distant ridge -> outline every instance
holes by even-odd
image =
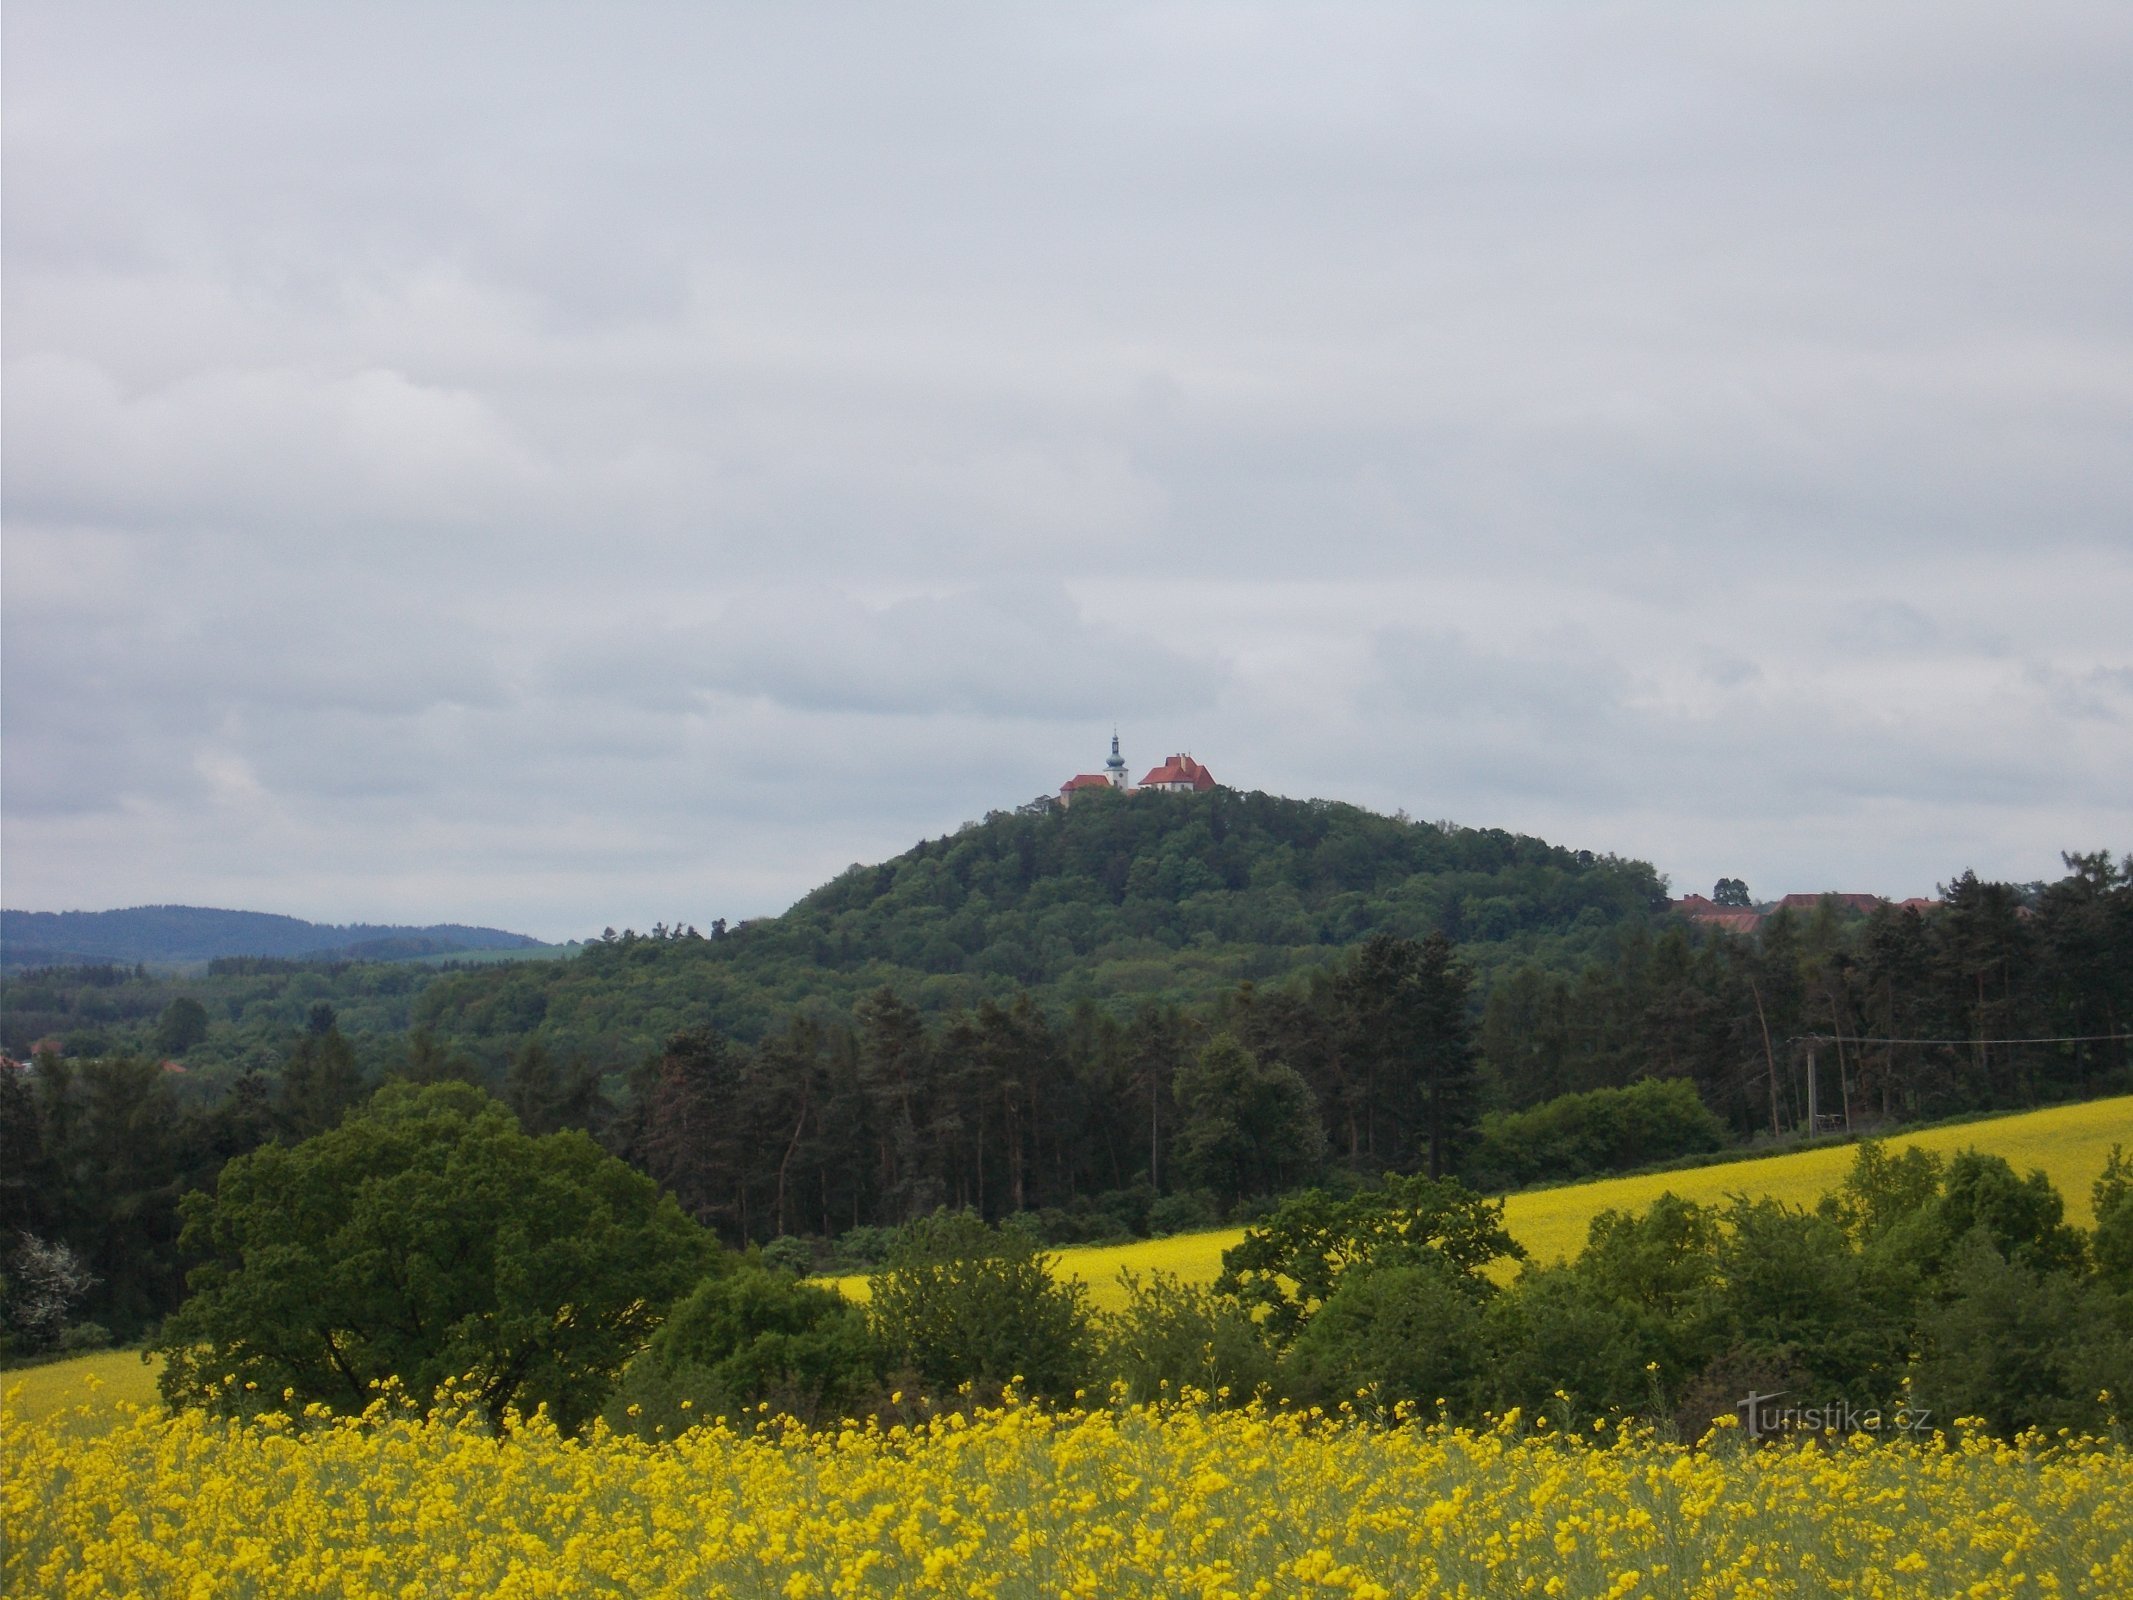
[[[492,928],[453,924],[421,926],[353,924],[326,925],[278,914],[172,905],[157,905],[105,911],[42,912],[0,909],[0,965],[13,972],[41,966],[150,963],[182,965],[227,957],[318,957],[336,955],[375,960],[480,950],[544,948],[542,942],[529,936]]]

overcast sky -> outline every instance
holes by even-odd
[[[2061,849],[2133,849],[2133,17],[2126,4],[1666,5],[134,6],[8,0],[4,26],[4,897],[19,909],[206,903],[341,920],[487,922],[550,937],[772,912],[853,860],[877,860],[1099,766],[1115,721],[1134,771],[1189,749],[1226,784],[1522,831],[1653,861],[1681,889],[1930,891],[1965,868],[2019,880],[2058,875]]]

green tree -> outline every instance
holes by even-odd
[[[1183,1182],[1213,1191],[1227,1207],[1246,1195],[1275,1193],[1306,1180],[1317,1170],[1324,1153],[1324,1135],[1313,1094],[1302,1076],[1282,1062],[1261,1062],[1231,1035],[1223,1033],[1202,1050],[1196,1060],[1177,1074],[1173,1091],[1185,1118],[1175,1145],[1175,1163]]]
[[[2101,1431],[2116,1408],[2100,1397],[2133,1393],[2133,1306],[2095,1280],[2066,1269],[2039,1270],[2001,1255],[1981,1229],[1959,1245],[1944,1277],[1949,1297],[1922,1321],[1921,1349],[1911,1371],[1912,1396],[1943,1427],[1964,1416],[1981,1417],[2003,1437],[2028,1427]]]
[[[1864,1244],[1878,1239],[1930,1208],[1938,1197],[1946,1164],[1938,1155],[1913,1145],[1891,1155],[1883,1141],[1865,1138],[1858,1146],[1850,1169],[1836,1191],[1822,1199],[1820,1211],[1840,1225],[1855,1242]]]
[[[2001,1256],[2037,1271],[2078,1270],[2085,1262],[2085,1245],[2081,1233],[2064,1222],[2064,1202],[2043,1171],[2035,1170],[2019,1179],[2005,1158],[1971,1149],[1959,1152],[1949,1163],[1935,1218],[1946,1240],[1957,1244],[1974,1231],[1983,1234]]]
[[[1478,1114],[1478,1072],[1466,999],[1471,977],[1444,936],[1435,932],[1420,942],[1377,933],[1366,941],[1335,986],[1346,1013],[1347,1054],[1361,1069],[1353,1075],[1366,1155],[1400,1162],[1419,1146],[1431,1178],[1443,1176],[1471,1134]]]
[[[158,1022],[154,1038],[155,1049],[164,1056],[179,1057],[206,1039],[208,1031],[208,1014],[200,1001],[188,996],[181,996],[172,1000],[164,1010]]]
[[[1270,1335],[1287,1342],[1327,1303],[1351,1273],[1392,1266],[1444,1264],[1463,1291],[1483,1300],[1492,1292],[1484,1270],[1498,1258],[1524,1259],[1524,1251],[1503,1227],[1502,1203],[1485,1200],[1455,1181],[1389,1174],[1381,1187],[1340,1198],[1315,1190],[1286,1200],[1262,1223],[1247,1229],[1242,1240],[1225,1252],[1217,1288],[1261,1312]]]
[[[209,1259],[189,1276],[193,1294],[165,1324],[156,1345],[166,1358],[160,1385],[167,1400],[241,1411],[253,1403],[314,1402],[359,1411],[389,1377],[422,1402],[465,1380],[493,1423],[510,1409],[546,1405],[562,1427],[575,1427],[593,1413],[625,1360],[650,1332],[663,1308],[700,1275],[715,1247],[655,1186],[574,1131],[531,1139],[503,1107],[466,1084],[392,1085],[339,1127],[292,1147],[269,1146],[227,1163],[214,1193],[187,1196],[184,1244]]]
[[[364,1078],[353,1049],[331,1020],[323,1031],[308,1031],[298,1039],[282,1073],[277,1120],[285,1136],[301,1140],[333,1128],[364,1095]]]
[[[2133,1161],[2129,1161],[2115,1143],[2104,1169],[2092,1187],[2092,1204],[2097,1223],[2091,1241],[2097,1275],[2111,1290],[2133,1297]]]
[[[574,1127],[597,1132],[605,1108],[598,1071],[559,1063],[538,1039],[529,1039],[511,1056],[501,1096],[528,1133],[536,1136]]]

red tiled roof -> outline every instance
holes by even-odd
[[[1884,903],[1880,896],[1870,894],[1831,892],[1826,894],[1820,893],[1798,893],[1785,895],[1779,903],[1780,908],[1798,911],[1813,911],[1824,897],[1833,899],[1842,907],[1870,913]]]
[[[1141,786],[1146,787],[1168,784],[1188,784],[1198,793],[1214,788],[1215,782],[1208,770],[1188,755],[1172,754],[1163,764],[1152,770],[1142,779]]]
[[[1708,913],[1700,913],[1693,919],[1707,925],[1721,927],[1737,933],[1752,933],[1758,929],[1763,918],[1761,913],[1752,910],[1738,909],[1716,909]]]
[[[1096,774],[1080,774],[1071,778],[1061,786],[1061,792],[1065,792],[1110,787],[1109,781],[1106,777]]]
[[[1722,927],[1737,933],[1751,933],[1757,930],[1762,919],[1761,914],[1751,909],[1721,907],[1703,895],[1691,894],[1671,901],[1673,911],[1701,924]]]

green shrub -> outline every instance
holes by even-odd
[[[1422,1258],[1406,1264],[1377,1267],[1348,1274],[1298,1336],[1284,1364],[1284,1376],[1294,1397],[1331,1407],[1366,1394],[1373,1409],[1387,1409],[1405,1401],[1428,1413],[1441,1403],[1460,1416],[1478,1409],[1484,1364],[1483,1307],[1448,1261]]]
[[[1210,1230],[1222,1224],[1221,1204],[1210,1191],[1195,1189],[1187,1189],[1158,1198],[1151,1206],[1149,1216],[1150,1233],[1157,1236]]]
[[[1144,1401],[1193,1389],[1224,1402],[1241,1403],[1274,1386],[1279,1369],[1276,1354],[1263,1329],[1236,1299],[1215,1293],[1209,1285],[1185,1283],[1174,1274],[1158,1271],[1144,1279],[1132,1273],[1121,1274],[1127,1294],[1126,1307],[1102,1319],[1103,1370],[1125,1383],[1135,1401]]]
[[[1084,1285],[1054,1278],[1042,1247],[1026,1230],[990,1227],[972,1213],[941,1211],[906,1225],[891,1248],[883,1270],[870,1279],[869,1319],[888,1363],[908,1369],[938,1394],[967,1384],[989,1392],[1016,1380],[1031,1395],[1068,1399],[1089,1377],[1093,1339]]]
[[[802,1282],[752,1259],[704,1280],[674,1307],[643,1353],[634,1359],[604,1410],[611,1424],[650,1436],[669,1435],[716,1416],[736,1419],[761,1407],[814,1424],[848,1414],[880,1388],[881,1363],[863,1310],[832,1290]]]
[[[765,1243],[760,1250],[760,1258],[765,1267],[797,1277],[805,1277],[813,1269],[815,1262],[814,1250],[806,1240],[790,1235],[781,1235]]]
[[[1648,1078],[1624,1087],[1564,1095],[1525,1111],[1485,1115],[1478,1139],[1464,1162],[1468,1178],[1480,1189],[1495,1191],[1631,1169],[1723,1149],[1726,1130],[1688,1080]]]

